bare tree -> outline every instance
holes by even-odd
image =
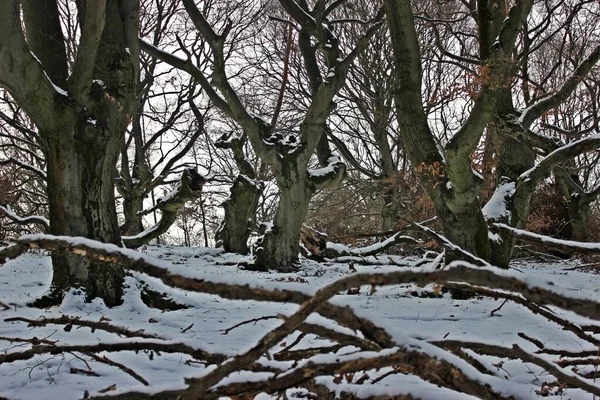
[[[130,122],[135,110],[139,59],[138,30],[138,3],[132,0],[78,1],[76,13],[68,17],[77,19],[79,30],[63,30],[58,3],[51,0],[33,1],[29,0],[19,1],[3,1],[0,5],[0,83],[26,112],[38,129],[39,141],[47,164],[47,184],[50,232],[57,235],[82,236],[110,243],[121,243],[114,197],[114,172],[126,127]],[[100,296],[109,305],[119,304],[122,291],[123,269],[116,265],[99,267],[96,263],[77,259],[70,255],[54,255],[53,260],[54,272],[52,288],[54,297],[60,298],[63,291],[74,285],[84,285],[89,298]],[[76,39],[67,34],[75,34],[79,39],[75,57],[70,65],[67,43]]]
[[[366,22],[366,30],[358,45],[343,57],[337,38],[330,27],[328,16],[338,3],[326,8],[324,2],[319,0],[313,9],[309,9],[307,4],[300,5],[294,1],[281,1],[281,5],[293,19],[299,30],[299,47],[305,46],[303,55],[312,87],[311,102],[302,120],[297,138],[273,134],[270,123],[247,109],[234,89],[226,71],[224,43],[231,28],[228,24],[221,33],[217,33],[192,0],[185,0],[184,5],[193,22],[212,50],[213,69],[210,82],[190,61],[177,58],[143,42],[143,49],[169,63],[190,73],[206,91],[216,105],[230,118],[240,125],[251,144],[254,151],[272,170],[280,193],[280,200],[274,219],[256,250],[255,268],[262,269],[274,268],[288,269],[294,265],[299,253],[299,238],[301,226],[305,218],[309,203],[314,192],[339,181],[345,170],[345,166],[339,158],[331,155],[324,132],[325,123],[334,106],[333,98],[343,85],[350,66],[357,55],[367,44],[368,40],[381,24],[376,19],[370,23]],[[309,163],[315,151],[324,168],[312,171],[308,170]],[[316,64],[315,49],[325,58],[324,71]]]
[[[536,100],[526,109],[518,111],[513,104],[513,81],[521,56],[526,57],[533,49],[523,50],[523,41],[517,38],[527,35],[528,17],[533,5],[532,1],[520,1],[509,8],[508,4],[481,2],[466,5],[477,23],[474,37],[478,39],[479,53],[475,63],[478,73],[473,82],[474,97],[466,120],[441,149],[432,132],[422,103],[422,67],[415,18],[409,2],[401,0],[387,0],[385,4],[395,57],[395,72],[397,80],[396,102],[398,123],[405,150],[423,186],[434,204],[440,223],[449,239],[460,246],[497,265],[507,266],[515,243],[514,239],[495,240],[494,236],[490,237],[487,222],[491,220],[503,222],[515,227],[522,227],[528,214],[531,196],[538,183],[547,177],[553,169],[564,161],[597,147],[600,141],[597,135],[582,139],[567,146],[548,147],[548,140],[530,129],[538,119],[567,99],[600,58],[600,47],[591,49],[554,92]],[[495,142],[497,163],[496,170],[498,182],[496,191],[485,208],[481,203],[480,190],[483,179],[472,169],[471,158],[478,146],[484,130],[491,122],[494,126],[488,130]],[[447,56],[452,62],[474,60],[467,54],[458,56],[446,50]],[[536,148],[547,149],[542,160],[536,164]],[[577,6],[571,13],[567,13],[563,25],[569,22],[569,15],[577,13],[581,6]],[[442,21],[451,25],[452,21]]]

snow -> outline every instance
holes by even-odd
[[[578,140],[573,141],[563,146],[561,146],[544,157],[541,161],[542,162],[547,159],[554,157],[557,153],[561,153],[567,151],[571,147],[578,146],[585,142],[595,142],[600,140],[600,133],[596,134],[590,135]],[[530,175],[540,166],[540,162],[538,164],[520,175],[519,180],[526,182],[530,180]]]
[[[327,164],[325,167],[317,169],[309,170],[309,176],[314,177],[322,177],[334,173],[336,166],[342,163],[340,155],[334,152],[328,159]]]
[[[585,250],[596,250],[600,251],[600,243],[588,242],[584,242],[568,240],[560,239],[538,234],[528,231],[512,227],[501,223],[497,223],[493,225],[495,225],[506,230],[510,230],[518,234],[526,235],[533,238],[537,239],[548,244],[572,248],[577,248]]]
[[[178,183],[175,187],[164,195],[160,197],[157,199],[157,203],[166,203],[171,199],[176,196],[179,188],[179,184]]]
[[[493,195],[483,208],[482,211],[487,220],[492,219],[511,218],[511,213],[507,206],[507,202],[514,194],[516,190],[516,186],[515,182],[506,182],[498,185]]]
[[[44,74],[55,90],[55,91],[61,95],[68,97],[68,92],[55,84],[52,81],[45,71],[44,69],[43,72]],[[41,66],[42,64],[38,57],[31,50],[30,53],[33,57],[40,65]]]
[[[12,211],[11,207],[8,205],[4,206],[0,205],[0,211],[10,216],[11,219],[17,221],[21,223],[33,223],[39,221],[43,223],[50,227],[50,221],[46,217],[42,216],[32,216],[22,217]]]
[[[158,223],[154,225],[139,233],[135,235],[129,236],[123,236],[121,237],[125,240],[136,240],[146,236],[160,228],[160,223]]]
[[[138,273],[128,276],[123,305],[110,309],[97,300],[87,304],[79,290],[69,293],[60,307],[45,309],[28,308],[26,303],[40,296],[48,289],[51,278],[50,257],[45,253],[34,251],[0,266],[0,301],[12,307],[0,312],[0,319],[19,316],[32,319],[58,317],[65,315],[93,321],[108,317],[112,325],[156,335],[159,339],[127,338],[103,331],[82,327],[65,331],[63,326],[28,327],[25,322],[4,322],[0,324],[0,338],[45,338],[63,345],[136,342],[184,343],[194,348],[217,353],[230,357],[248,350],[265,334],[281,323],[280,317],[239,326],[224,335],[224,330],[249,319],[270,315],[289,316],[299,308],[297,304],[231,300],[212,295],[170,288],[157,279]],[[364,286],[356,296],[340,292],[330,303],[351,307],[355,313],[385,328],[399,346],[425,352],[458,366],[470,377],[521,399],[537,399],[535,392],[544,381],[554,381],[553,377],[539,367],[519,360],[505,359],[501,370],[492,365],[501,359],[487,356],[476,356],[496,377],[480,373],[463,360],[429,342],[445,339],[488,343],[509,348],[515,343],[533,356],[538,348],[516,335],[522,332],[543,342],[546,347],[577,351],[595,349],[572,333],[517,304],[508,301],[493,317],[489,312],[499,307],[502,301],[479,296],[465,301],[452,300],[448,295],[436,298],[414,296],[414,292],[432,293],[433,285],[420,288],[411,284],[379,287],[375,292]],[[83,353],[67,353],[63,355],[40,354],[28,360],[0,364],[0,396],[12,399],[81,399],[87,390],[91,396],[99,395],[98,391],[115,384],[117,389],[106,394],[116,394],[128,391],[154,392],[185,387],[184,378],[204,376],[215,367],[191,362],[191,356],[179,353],[122,352],[99,353],[132,369],[151,384],[146,386],[118,368],[95,361]],[[349,274],[347,262],[319,263],[304,259],[299,272],[291,274],[254,272],[239,269],[236,264],[248,258],[216,249],[163,246],[149,246],[141,253],[111,245],[104,245],[82,238],[71,238],[73,244],[84,244],[129,255],[179,274],[215,282],[234,283],[256,287],[288,289],[310,294],[322,287]],[[597,275],[573,270],[576,260],[557,263],[517,263],[518,271],[484,267],[500,276],[517,277],[532,288],[539,287],[576,298],[598,299],[600,288]],[[358,398],[409,393],[421,399],[465,399],[474,398],[424,381],[410,374],[393,374],[374,384],[356,384],[356,379],[337,381],[331,376],[318,377],[316,381],[336,393],[351,392]],[[352,347],[344,347],[336,353],[317,355],[296,364],[261,357],[260,364],[292,371],[311,362],[330,362],[380,356],[395,352],[394,348],[378,352],[359,351]],[[139,296],[143,284],[191,308],[167,312],[145,306]],[[392,265],[354,265],[359,273],[391,273],[405,269],[426,272],[436,261],[419,270],[413,267],[420,259],[405,257],[403,269]],[[271,373],[242,371],[230,375],[217,385],[270,378]],[[349,335],[361,335],[313,312],[306,321]],[[13,343],[0,339],[0,355],[29,349],[29,344]],[[329,340],[308,334],[296,348],[332,345]],[[593,323],[586,318],[552,307],[551,311],[580,325]],[[591,399],[592,395],[578,389],[566,388],[562,398]],[[71,368],[87,370],[86,363],[100,377],[71,373]],[[371,379],[384,375],[390,368],[367,372]],[[300,335],[296,331],[283,341],[289,345]],[[288,398],[293,393],[308,393],[303,389],[289,389]],[[271,400],[276,396],[260,394],[256,399]],[[450,269],[468,265],[464,263],[452,263]],[[558,357],[542,356],[548,361],[557,361]],[[568,367],[561,370],[566,374],[573,375]],[[32,235],[28,238],[50,237]]]

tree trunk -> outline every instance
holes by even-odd
[[[142,217],[139,213],[143,210],[143,196],[136,193],[130,194],[128,193],[123,196],[123,213],[125,220],[123,224],[120,228],[121,233],[126,236],[134,236],[144,231]]]
[[[248,254],[249,250],[248,241],[251,231],[260,195],[262,191],[255,181],[243,175],[238,175],[230,190],[230,196],[223,204],[225,215],[224,220],[216,234],[216,238],[218,245],[222,245],[225,251],[243,254]]]
[[[91,124],[87,124],[78,132],[74,129],[48,135],[48,181],[49,214],[51,223],[50,230],[52,234],[85,237],[103,242],[117,244],[121,243],[114,204],[114,171],[120,147],[120,138],[102,131]],[[88,300],[100,296],[108,306],[119,305],[121,301],[124,272],[123,268],[116,265],[89,261],[81,257],[70,255],[53,255],[54,271],[50,297],[59,300],[66,290],[72,287],[84,286]],[[69,132],[76,132],[75,138],[70,138]]]
[[[136,85],[139,73],[139,13],[137,0],[80,1],[76,2],[80,31],[78,37],[66,38],[63,33],[56,2],[27,0],[21,10],[18,1],[0,1],[0,83],[28,114],[39,130],[39,139],[47,160],[47,184],[51,234],[77,236],[109,243],[121,244],[114,199],[115,169],[124,133],[131,120],[136,102]],[[84,286],[88,298],[101,297],[109,307],[121,303],[123,268],[114,265],[91,262],[72,256],[58,254],[53,257],[54,264],[53,291],[50,301],[56,303],[70,286]],[[79,42],[75,60],[68,66],[64,44],[68,41]]]
[[[522,132],[523,128],[513,121],[515,113],[510,91],[505,89],[499,97],[499,102],[497,106],[499,112],[492,127],[487,128],[492,130],[495,143],[497,187],[516,184],[520,175],[534,166],[536,157],[535,149],[531,145],[524,137]],[[519,229],[523,229],[529,214],[531,197],[534,187],[529,190],[520,190],[517,196],[509,196],[504,199],[506,213],[494,217],[494,221],[506,224]],[[490,244],[492,248],[491,264],[504,268],[508,268],[513,252],[516,240],[512,237],[497,238],[493,235]]]
[[[295,179],[290,186],[284,186],[278,185],[280,190],[280,199],[272,226],[268,227],[261,242],[257,244],[255,255],[256,256],[254,265],[256,269],[265,271],[271,269],[276,269],[283,272],[294,270],[297,263],[300,250],[300,232],[308,211],[308,206],[313,192],[306,184],[306,179]]]
[[[382,231],[387,231],[396,230],[398,227],[399,216],[405,217],[407,212],[405,205],[401,202],[401,195],[403,195],[408,188],[404,185],[397,185],[386,181],[382,190],[382,199],[384,204],[382,210],[382,226],[381,224]],[[394,176],[387,179],[396,179]]]
[[[486,261],[490,260],[491,256],[490,245],[487,223],[481,211],[481,206],[477,198],[460,210],[453,211],[448,207],[447,203],[441,204],[436,206],[437,215],[445,236],[453,243],[474,255]],[[450,255],[449,260],[454,257]]]

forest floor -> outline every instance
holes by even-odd
[[[7,318],[19,317],[33,319],[67,316],[94,321],[108,321],[112,325],[156,335],[166,342],[180,342],[212,352],[234,355],[250,348],[266,333],[282,322],[276,318],[262,320],[226,330],[244,321],[265,316],[288,315],[297,310],[297,305],[265,302],[225,300],[215,295],[188,292],[170,288],[157,279],[135,273],[128,277],[124,305],[110,309],[98,300],[86,304],[80,291],[68,294],[60,307],[41,309],[27,307],[26,303],[42,295],[48,288],[51,276],[50,257],[42,254],[27,254],[0,267],[0,301],[11,307],[0,312],[0,355],[29,350],[31,344],[6,340],[12,338],[49,340],[64,345],[87,345],[99,343],[119,343],[133,340],[113,333],[76,326],[66,329],[64,325],[51,324],[34,328],[21,321],[5,322]],[[342,293],[331,300],[335,304],[351,306],[359,316],[365,316],[394,335],[402,335],[427,340],[447,339],[492,343],[509,347],[515,343],[525,350],[533,352],[538,349],[519,332],[538,340],[547,348],[579,351],[591,346],[573,334],[522,306],[509,301],[498,310],[503,301],[479,296],[468,300],[455,300],[435,286],[396,285],[379,288],[375,292],[363,286],[357,294]],[[184,377],[200,377],[209,370],[186,354],[123,351],[98,354],[128,368],[150,384],[145,386],[131,374],[115,365],[99,362],[84,353],[74,351],[58,355],[40,354],[26,360],[0,363],[0,397],[11,399],[79,399],[104,392],[108,395],[133,390],[147,392],[184,388]],[[237,264],[247,259],[213,249],[166,246],[150,246],[142,252],[159,259],[176,273],[214,281],[296,290],[311,294],[328,283],[352,273],[347,263],[303,261],[299,271],[291,274],[251,272],[241,269]],[[600,300],[600,275],[577,269],[578,260],[554,262],[514,261],[512,268],[525,276],[534,276],[551,282],[567,291],[574,291],[591,299]],[[525,399],[539,398],[538,392],[544,382],[556,380],[540,367],[521,361],[474,355],[490,370],[507,383],[507,390]],[[434,399],[465,399],[471,397],[438,387],[411,375],[395,374],[372,385],[362,385],[364,394],[383,393],[397,387],[418,397]],[[149,307],[140,300],[140,292],[146,287],[167,295],[176,302],[190,307],[169,312]],[[357,272],[382,272],[414,267],[419,257],[389,257],[396,265],[355,265]],[[592,395],[577,389],[566,388],[561,394],[551,395],[547,398],[576,399],[593,399]],[[295,348],[332,344],[319,336],[307,335]],[[572,313],[550,308],[555,312],[577,323],[593,323]],[[308,321],[330,326],[335,324],[313,313]],[[282,349],[300,335],[297,331],[281,344]],[[333,385],[333,378],[320,377],[320,383]],[[229,381],[252,379],[244,376],[229,376]],[[389,256],[379,256],[378,263],[386,262]],[[262,393],[256,399],[275,398]],[[338,354],[349,353],[351,349],[341,348]],[[297,392],[289,391],[288,398],[299,396]],[[382,375],[385,371],[374,371],[372,376]],[[136,338],[136,341],[157,341]]]

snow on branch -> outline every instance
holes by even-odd
[[[17,349],[0,356],[0,363],[28,359],[37,354],[59,354],[69,352],[93,354],[92,359],[119,368],[143,385],[149,382],[130,368],[104,357],[96,356],[98,352],[152,350],[159,352],[187,354],[208,365],[203,374],[185,380],[186,387],[155,394],[128,392],[117,394],[114,399],[191,398],[216,399],[225,396],[251,397],[263,392],[279,394],[289,388],[298,387],[321,393],[345,391],[354,397],[378,377],[368,377],[378,369],[385,369],[385,374],[406,374],[414,376],[437,391],[423,398],[457,398],[468,395],[478,398],[495,399],[521,398],[526,384],[506,380],[483,367],[476,357],[466,354],[464,350],[476,355],[518,359],[538,366],[563,383],[595,395],[600,395],[600,386],[570,366],[574,363],[587,363],[584,349],[576,354],[577,359],[567,362],[559,358],[565,353],[558,349],[545,349],[540,341],[524,334],[520,337],[535,344],[539,351],[532,352],[515,344],[511,346],[485,342],[446,340],[429,341],[404,335],[397,331],[392,335],[368,319],[357,315],[353,308],[339,306],[330,301],[341,292],[363,285],[380,286],[415,284],[422,286],[431,283],[465,286],[483,295],[502,298],[525,306],[549,320],[569,329],[597,349],[597,340],[573,323],[544,306],[554,306],[600,321],[600,302],[536,276],[458,261],[436,271],[420,268],[391,270],[383,273],[354,273],[333,282],[315,292],[311,287],[301,291],[289,290],[274,282],[236,284],[229,276],[225,281],[207,280],[205,276],[189,271],[185,277],[174,272],[182,270],[164,261],[127,249],[86,239],[45,235],[27,235],[16,240],[14,244],[0,250],[0,262],[17,257],[28,249],[39,248],[61,253],[69,252],[80,256],[123,265],[128,268],[157,278],[169,286],[190,291],[214,294],[227,299],[252,300],[300,304],[299,308],[287,311],[287,315],[276,316],[280,321],[245,351],[233,357],[217,354],[189,345],[153,337],[145,341],[138,339],[140,332],[127,332],[126,328],[110,327],[104,320],[97,323],[69,317],[33,321],[21,318],[9,320],[31,323],[35,327],[49,323],[90,327],[125,336],[118,342],[104,342],[90,344],[62,345],[45,340],[36,345],[28,339],[11,338],[12,341],[33,344],[28,350]],[[360,398],[374,399],[389,398],[422,398],[405,387],[400,379],[383,386],[386,397],[377,397],[383,393],[375,390]],[[293,350],[308,333],[329,339],[333,345]],[[348,385],[341,383],[337,376],[355,376],[367,376]],[[282,341],[295,332],[300,332],[300,338],[289,345]],[[271,352],[276,352],[275,360],[264,358]]]
[[[14,157],[9,158],[4,160],[0,160],[0,165],[13,164],[32,173],[40,178],[45,182],[47,178],[46,172],[30,164],[24,162]]]
[[[208,181],[194,169],[187,169],[182,173],[180,181],[175,189],[158,199],[156,207],[161,211],[161,219],[157,224],[134,236],[123,236],[122,239],[126,247],[131,248],[135,248],[143,245],[158,237],[167,231],[175,221],[178,211],[182,207],[189,201],[200,196],[203,186]]]
[[[357,248],[351,248],[343,244],[332,242],[327,240],[327,235],[321,233],[307,227],[303,227],[300,238],[304,249],[317,258],[329,258],[329,259],[347,256],[354,257],[365,257],[378,254],[395,245],[403,243],[418,244],[420,241],[409,236],[403,235],[399,232],[392,233],[390,237],[377,243],[368,246]]]
[[[551,250],[557,250],[563,253],[570,254],[600,254],[600,243],[583,242],[568,240],[562,240],[520,229],[514,228],[502,223],[493,223],[489,225],[491,230],[514,238],[520,240],[538,245]]]
[[[555,150],[542,159],[537,165],[522,174],[521,175],[518,180],[525,184],[535,186],[538,182],[546,177],[552,170],[555,167],[562,162],[575,157],[587,151],[590,151],[600,147],[600,134],[594,134],[560,147]]]
[[[4,216],[4,217],[8,218],[13,222],[22,225],[35,224],[39,226],[44,232],[48,232],[50,227],[50,221],[46,217],[40,216],[32,216],[22,217],[13,212],[10,206],[7,205],[5,206],[0,205],[0,217]]]

